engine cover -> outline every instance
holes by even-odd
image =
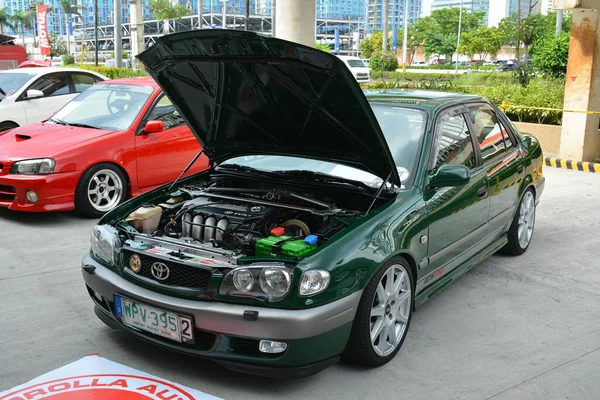
[[[227,231],[243,225],[249,225],[263,221],[277,210],[274,208],[261,205],[245,204],[230,202],[214,202],[204,199],[196,199],[191,201],[198,204],[192,204],[185,213],[182,218],[182,235],[185,237],[190,237],[198,241],[205,242],[215,239],[219,241],[223,239],[223,234]]]

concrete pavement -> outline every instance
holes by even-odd
[[[545,167],[547,186],[538,209],[536,230],[530,250],[521,257],[494,256],[480,265],[416,312],[405,345],[394,360],[383,367],[372,369],[341,363],[313,377],[290,381],[274,381],[231,372],[209,361],[176,354],[135,340],[125,333],[110,330],[95,317],[80,274],[79,262],[89,246],[89,233],[94,221],[79,218],[71,214],[17,214],[0,209],[0,390],[5,390],[41,374],[92,353],[226,399],[308,398],[327,399],[405,398],[410,399],[599,399],[600,392],[600,175]]]

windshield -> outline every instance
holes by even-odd
[[[412,180],[412,176],[416,167],[421,143],[425,129],[426,115],[423,111],[397,107],[385,104],[372,104],[372,108],[384,134],[398,171],[403,188],[408,187]],[[322,173],[341,178],[362,182],[373,187],[381,186],[382,179],[370,173],[351,167],[330,162],[295,157],[264,155],[257,156],[247,156],[232,158],[220,164],[222,165],[233,164],[245,166],[268,172],[295,171],[308,171]]]
[[[30,73],[0,73],[0,88],[8,97],[16,92],[31,79],[37,75]]]
[[[351,67],[367,68],[366,67],[366,66],[362,60],[347,60],[348,65]]]
[[[152,93],[154,88],[144,86],[117,84],[99,84],[91,87],[79,95],[54,115],[49,121],[73,125],[81,124],[100,129],[111,130],[124,130],[131,126]]]

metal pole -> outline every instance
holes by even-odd
[[[250,12],[250,0],[246,0],[245,5],[245,31],[248,31],[249,20]]]
[[[98,40],[98,0],[94,0],[94,22],[95,42],[95,66],[98,66],[98,45],[99,47]],[[83,52],[83,47],[82,49],[82,54]]]
[[[214,21],[213,14],[214,16],[213,4],[213,0],[210,0],[210,20],[211,30],[214,25]]]
[[[461,0],[460,5],[459,17],[458,34],[457,42],[456,61],[456,72],[458,75],[459,59],[458,48],[460,45],[460,39],[462,27],[462,15],[463,9],[462,4],[463,4],[462,0]]]
[[[408,47],[407,49],[408,31],[408,0],[405,0],[404,5],[404,21],[403,44],[403,72],[406,72],[407,67]]]
[[[561,34],[563,25],[563,10],[557,10],[556,21],[556,29],[555,34],[557,37]]]
[[[383,0],[382,3],[382,28],[383,32],[382,49],[384,52],[387,51],[388,27],[388,0]]]
[[[272,37],[276,37],[276,4],[277,0],[272,0],[271,9],[271,21],[272,33]]]
[[[221,0],[222,2],[222,27],[223,29],[227,29],[226,26],[226,1],[228,0]]]
[[[203,0],[198,0],[198,29],[202,29],[203,25]]]
[[[114,42],[115,63],[116,67],[122,67],[122,48],[121,25],[121,0],[114,0]]]

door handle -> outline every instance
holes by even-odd
[[[477,193],[480,198],[484,198],[488,193],[487,187],[481,187],[477,192]]]
[[[518,170],[517,169],[518,173],[522,173],[524,170],[524,169],[523,165],[519,165]]]

